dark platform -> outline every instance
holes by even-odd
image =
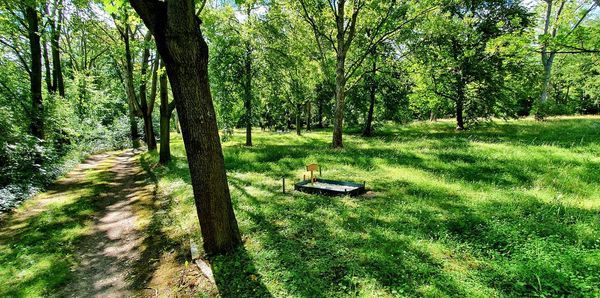
[[[357,183],[341,181],[330,180],[322,179],[318,179],[312,184],[310,180],[306,180],[296,183],[294,187],[295,190],[313,194],[320,194],[334,196],[344,196],[342,195],[357,196],[366,193],[365,185]]]

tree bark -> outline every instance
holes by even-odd
[[[554,58],[556,53],[554,52],[550,52],[545,55],[542,59],[544,70],[542,93],[540,99],[540,105],[536,114],[536,119],[540,120],[545,117],[545,111],[544,106],[546,105],[548,98],[549,88],[553,63]]]
[[[373,120],[374,108],[376,97],[377,85],[375,76],[377,68],[377,59],[375,49],[372,52],[373,63],[372,64],[371,76],[369,90],[369,97],[370,101],[369,104],[369,108],[365,125],[365,128],[363,132],[363,136],[368,137],[372,137],[372,124]]]
[[[311,111],[311,102],[312,101],[308,100],[306,106],[306,129],[307,131],[311,131],[311,122],[312,118]]]
[[[58,92],[61,97],[65,97],[65,89],[60,56],[60,43],[59,45],[62,23],[63,15],[62,0],[58,0],[55,7],[56,21],[53,14],[53,18],[50,23],[52,61],[53,69],[52,74],[53,82],[53,86]]]
[[[369,91],[369,95],[370,99],[368,112],[364,130],[363,132],[363,136],[367,137],[371,137],[372,135],[372,124],[373,120],[374,108],[376,96],[376,87],[372,84]]]
[[[547,42],[542,43],[541,58],[544,69],[544,75],[543,80],[542,91],[537,111],[535,117],[538,120],[543,120],[545,117],[545,106],[547,101],[548,95],[548,91],[551,74],[552,63],[554,58],[555,52],[548,53],[548,46]],[[545,0],[546,4],[547,4],[544,25],[544,29],[543,34],[548,36],[550,28],[550,21],[552,12],[553,0]],[[559,10],[557,18],[560,14],[562,10],[563,4],[561,4]],[[551,32],[552,37],[554,37],[556,31]]]
[[[45,79],[47,91],[51,94],[55,92],[55,89],[52,82],[52,77],[51,72],[52,74],[51,65],[49,59],[47,47],[47,43],[44,38],[43,42],[42,40],[43,46],[43,59],[45,71]]]
[[[336,59],[336,104],[334,116],[334,125],[332,141],[332,148],[343,148],[343,127],[344,113],[346,80],[345,75],[345,66],[346,54],[345,50],[346,45],[345,41],[344,18],[344,8],[342,3],[341,9],[338,12],[339,16],[337,22],[338,31],[337,38],[337,47],[338,49]]]
[[[244,89],[244,98],[245,114],[246,136],[246,146],[252,146],[252,100],[253,96],[252,91],[252,50],[248,43],[246,46],[246,52],[244,70],[245,74]]]
[[[125,24],[125,28],[121,34],[124,42],[125,48],[125,53],[126,67],[125,78],[126,92],[128,100],[129,113],[130,135],[133,147],[138,149],[140,145],[139,141],[140,137],[137,125],[136,115],[138,111],[138,107],[136,107],[137,101],[134,87],[133,82],[133,65],[131,52],[130,45],[130,29],[128,24]]]
[[[323,100],[321,99],[319,99],[318,104],[318,109],[317,114],[318,112],[318,128],[322,128],[324,127],[323,122]]]
[[[175,107],[175,101],[169,103],[168,94],[167,77],[166,73],[162,72],[159,79],[160,107],[160,142],[159,163],[164,165],[168,163],[171,159],[170,146],[170,120],[172,112]],[[161,61],[160,69],[164,68],[164,63]]]
[[[218,132],[215,113],[210,91],[208,76],[208,47],[199,28],[200,20],[195,16],[194,0],[168,1],[164,2],[155,0],[130,0],[131,4],[154,35],[158,50],[164,61],[176,104],[188,160],[197,211],[203,238],[204,248],[207,254],[225,253],[240,245],[241,240],[231,201],[224,164],[224,160]]]
[[[39,31],[39,21],[36,9],[32,6],[27,6],[25,9],[25,17],[27,22],[27,26],[30,49],[31,61],[30,86],[32,104],[30,129],[33,136],[41,140],[45,139],[44,138],[43,103],[42,92],[42,54]]]
[[[301,112],[302,106],[301,104],[297,104],[296,107],[296,115],[295,119],[296,125],[296,133],[299,137],[301,134]]]
[[[334,116],[334,127],[332,141],[332,148],[343,148],[343,126],[345,101],[346,83],[347,82],[345,65],[347,53],[354,38],[355,31],[359,9],[358,7],[355,7],[351,17],[347,21],[345,15],[345,10],[346,0],[338,0],[335,18],[337,30],[336,41],[336,104]]]
[[[152,110],[151,110],[147,100],[147,70],[149,61],[150,51],[148,43],[151,41],[151,35],[149,31],[144,40],[145,44],[142,56],[142,62],[140,74],[141,76],[139,95],[141,112],[144,123],[144,127],[145,141],[147,145],[148,150],[152,151],[157,149],[156,140],[153,129],[152,118]]]
[[[457,125],[456,130],[464,130],[464,124],[463,113],[465,97],[465,88],[464,83],[461,79],[458,84],[457,96],[456,103],[456,119]]]

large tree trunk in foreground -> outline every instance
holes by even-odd
[[[188,160],[197,211],[203,238],[204,247],[206,254],[215,254],[227,252],[240,245],[241,240],[231,201],[224,164],[224,160],[218,132],[215,113],[210,91],[208,76],[208,47],[200,31],[200,20],[195,16],[194,0],[165,1],[149,0],[130,0],[131,4],[154,35],[158,50],[164,61],[176,104]]]
[[[27,25],[31,59],[30,85],[31,97],[32,101],[31,120],[30,128],[32,135],[40,139],[44,139],[43,107],[42,90],[42,54],[39,31],[39,22],[37,12],[35,8],[31,6],[27,6],[25,10],[25,14]]]
[[[356,22],[356,16],[354,14],[347,27],[345,16],[345,0],[339,0],[337,3],[337,10],[336,23],[337,31],[336,40],[337,44],[336,67],[336,104],[334,116],[334,125],[332,143],[333,148],[343,148],[343,126],[345,101],[346,83],[346,68],[345,70],[346,55],[352,41],[354,33],[354,29]],[[346,34],[349,31],[347,40],[346,38]],[[359,12],[355,9],[355,13]]]
[[[167,79],[167,75],[163,72],[160,76],[159,80],[160,90],[160,142],[159,163],[164,164],[168,163],[171,159],[170,146],[170,120],[172,112],[175,107],[175,101],[169,103],[168,96]],[[164,67],[163,62],[161,62],[161,69]]]

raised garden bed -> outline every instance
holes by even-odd
[[[342,196],[347,195],[352,196],[356,196],[366,193],[365,185],[357,183],[351,182],[331,180],[321,179],[317,179],[313,182],[310,180],[306,180],[296,183],[294,187],[295,190],[313,194],[320,194],[334,196]]]

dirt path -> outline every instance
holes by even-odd
[[[169,198],[159,198],[156,193],[157,189],[156,179],[143,168],[139,152],[125,150],[92,156],[43,192],[30,199],[0,222],[0,269],[13,271],[12,277],[0,274],[0,296],[29,296],[32,292],[42,296],[50,294],[62,297],[148,297],[196,296],[197,289],[212,297],[217,289],[193,266],[185,266],[188,249],[181,243],[170,240],[160,229],[171,220],[163,212]]]
[[[96,198],[97,211],[93,217],[93,225],[89,235],[82,240],[78,247],[76,254],[80,264],[75,273],[75,279],[64,288],[64,296],[83,297],[127,297],[133,295],[130,284],[133,264],[140,259],[144,238],[143,233],[139,231],[139,219],[136,211],[153,200],[153,184],[146,182],[147,176],[136,160],[134,151],[128,150],[115,155],[106,154],[95,156],[72,173],[69,178],[75,179],[87,173],[78,173],[97,169],[103,163],[102,170],[98,174],[110,181],[105,183],[106,190]]]

